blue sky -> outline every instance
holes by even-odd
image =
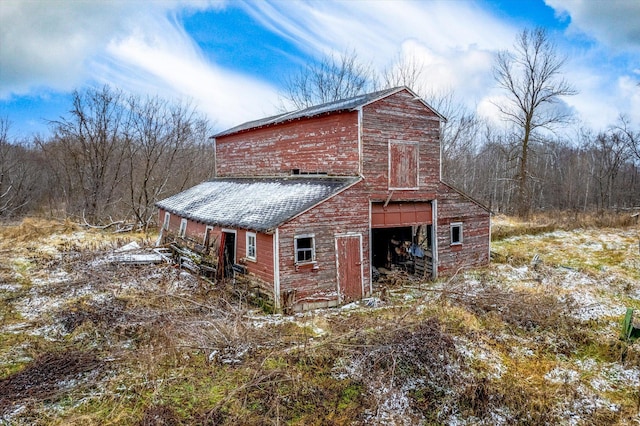
[[[153,95],[191,101],[219,130],[278,112],[285,77],[311,61],[327,54],[354,50],[361,60],[380,72],[409,57],[423,65],[423,75],[416,92],[453,92],[457,101],[487,117],[495,117],[494,103],[503,95],[496,88],[490,71],[496,51],[512,48],[517,33],[526,27],[544,26],[567,59],[564,75],[580,93],[564,100],[566,108],[571,108],[579,119],[597,131],[613,123],[620,114],[626,114],[637,127],[640,120],[640,0],[516,0],[330,1],[223,1],[173,0],[152,1],[38,0],[4,0],[0,2],[0,115],[12,121],[12,135],[18,137],[47,133],[47,120],[55,120],[69,110],[71,90],[108,84],[134,94]]]

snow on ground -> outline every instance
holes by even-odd
[[[533,236],[520,236],[507,239],[494,245],[493,250],[502,253],[523,246],[519,261],[492,264],[487,270],[462,273],[456,280],[463,282],[469,295],[479,292],[487,282],[512,290],[516,289],[555,295],[562,301],[572,301],[571,315],[583,322],[594,321],[604,328],[602,333],[608,337],[616,335],[618,323],[630,303],[637,303],[640,296],[640,256],[638,252],[638,236],[635,230],[582,230],[578,231],[559,231]],[[65,309],[71,301],[82,299],[96,304],[105,303],[130,290],[187,296],[199,286],[198,279],[187,272],[164,267],[149,267],[142,272],[120,274],[117,279],[112,279],[113,274],[129,267],[109,262],[109,253],[113,253],[115,245],[96,242],[96,256],[79,259],[69,254],[82,238],[95,238],[84,231],[65,235],[50,236],[33,254],[48,259],[50,265],[36,265],[30,256],[16,256],[10,260],[13,277],[10,282],[0,282],[0,293],[12,293],[15,297],[11,304],[18,317],[0,324],[0,333],[37,335],[47,339],[59,339],[67,334],[60,323],[47,323],[43,320]],[[614,412],[620,408],[615,401],[609,401],[605,395],[614,391],[636,392],[640,387],[640,368],[586,357],[578,360],[559,359],[543,378],[551,385],[570,385],[577,395],[559,406],[568,424],[580,424],[584,414],[604,409]],[[414,307],[419,316],[428,308],[427,304],[439,296],[438,290],[446,291],[448,283],[441,281],[434,284],[425,284],[426,293],[416,285],[390,291],[396,301],[383,302],[376,298],[348,304],[339,309],[324,309],[292,315],[267,315],[259,311],[247,311],[243,317],[248,327],[267,330],[285,324],[292,324],[308,333],[310,339],[320,340],[331,333],[326,318],[367,310],[383,310],[396,303]],[[526,336],[491,335],[482,341],[454,336],[455,348],[467,365],[472,365],[488,379],[499,381],[509,369],[507,358],[528,360],[537,356],[534,342],[527,341]],[[412,410],[408,396],[412,384],[391,387],[387,382],[369,385],[370,396],[378,401],[377,411],[365,413],[371,424],[413,424],[421,418]],[[334,377],[338,379],[355,378],[364,375],[356,359],[349,362],[336,362]],[[139,243],[124,243],[119,251],[123,253],[141,249]],[[494,424],[507,424],[508,413],[495,412]],[[508,352],[500,353],[491,339],[507,341]],[[21,362],[5,352],[0,363]],[[451,416],[451,424],[471,424]],[[220,353],[212,351],[209,356],[220,357]],[[85,278],[88,270],[91,278]]]
[[[512,250],[519,245],[532,261],[516,267],[509,264],[497,264],[500,278],[507,286],[522,286],[530,288],[541,288],[551,292],[563,300],[572,299],[575,304],[574,317],[583,321],[616,317],[624,314],[628,298],[638,299],[640,295],[640,262],[639,243],[640,235],[633,228],[622,230],[603,230],[597,229],[566,231],[557,231],[544,234],[515,236],[493,244],[493,249],[497,252]]]

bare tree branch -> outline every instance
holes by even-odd
[[[566,123],[569,115],[554,107],[559,101],[561,97],[573,95],[577,93],[566,80],[561,77],[561,70],[566,60],[558,55],[555,46],[550,40],[545,30],[541,28],[531,30],[524,30],[518,35],[513,52],[499,52],[496,56],[493,71],[498,87],[506,92],[507,97],[505,103],[495,103],[503,118],[520,129],[521,151],[520,159],[517,210],[520,216],[527,217],[531,208],[531,196],[528,184],[528,164],[529,144],[535,137],[536,129],[549,129],[558,124]]]

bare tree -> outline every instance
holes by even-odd
[[[421,93],[421,97],[426,100],[429,104],[448,120],[442,124],[441,133],[442,167],[443,180],[455,185],[460,189],[468,193],[475,192],[476,174],[478,165],[474,160],[477,151],[482,123],[475,113],[464,106],[462,102],[457,100],[453,91],[434,91],[427,93]]]
[[[338,56],[334,54],[327,55],[318,62],[311,63],[294,75],[286,80],[285,85],[284,100],[291,103],[296,109],[303,109],[314,105],[352,97],[366,92],[375,86],[375,75],[371,67],[360,62],[356,52],[345,52]]]
[[[640,131],[632,129],[631,123],[629,118],[625,115],[621,115],[618,119],[618,123],[614,127],[620,134],[621,138],[623,138],[636,159],[636,161],[640,162]]]
[[[201,180],[208,177],[213,168],[212,164],[206,165],[207,160],[212,161],[212,153],[201,152],[197,149],[205,142],[209,129],[208,122],[202,117],[188,104],[172,104],[158,97],[143,99],[136,97],[130,97],[128,103],[130,119],[126,134],[129,168],[129,204],[136,221],[146,227],[153,219],[155,210],[154,203],[164,195],[173,191],[184,189],[185,185],[194,183],[192,179]],[[175,169],[179,170],[179,174],[169,173]]]
[[[399,56],[392,66],[384,70],[381,77],[380,85],[386,88],[390,88],[404,86],[411,88],[416,93],[423,95],[425,91],[420,82],[422,76],[424,72],[424,65],[414,56]],[[435,96],[439,98],[441,96]]]
[[[554,107],[562,97],[578,93],[561,76],[561,70],[566,60],[557,54],[555,46],[544,29],[538,28],[534,30],[524,30],[518,35],[514,48],[514,52],[502,51],[497,54],[493,70],[495,79],[499,87],[507,93],[506,103],[495,103],[505,120],[514,124],[520,133],[520,162],[516,178],[518,183],[517,213],[522,217],[528,216],[531,208],[531,195],[528,186],[529,169],[528,158],[530,144],[537,136],[538,131],[544,129],[552,129],[555,125],[567,122],[570,117],[568,113]]]
[[[599,133],[590,143],[590,154],[592,165],[593,176],[598,186],[599,194],[598,207],[601,209],[609,209],[615,204],[619,206],[621,198],[619,192],[629,190],[626,188],[622,188],[617,184],[619,177],[624,165],[628,160],[630,152],[628,144],[624,137],[624,133],[612,126],[608,131]]]
[[[70,117],[51,122],[54,132],[54,143],[39,142],[42,148],[56,164],[54,168],[67,196],[68,205],[73,213],[85,215],[88,220],[97,221],[104,217],[119,199],[119,187],[122,183],[123,173],[123,161],[125,153],[122,128],[126,123],[123,92],[105,86],[100,89],[91,88],[81,92],[75,91],[72,96],[73,104]],[[79,195],[80,206],[72,206]]]
[[[0,217],[9,217],[18,215],[37,205],[41,190],[41,168],[39,164],[40,156],[24,142],[13,140],[9,137],[10,121],[6,118],[0,118]]]

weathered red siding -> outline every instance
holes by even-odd
[[[250,274],[254,275],[262,281],[264,289],[273,295],[274,271],[273,235],[256,232],[256,261],[252,260],[246,259],[246,232],[254,232],[241,229],[236,229],[236,262],[245,266]],[[188,220],[187,222],[186,237],[198,244],[203,244],[207,224]],[[222,230],[219,226],[213,226],[210,238],[210,247],[213,252],[217,254],[219,247],[220,235]],[[170,220],[169,234],[177,235],[182,217],[171,213]],[[159,209],[158,218],[161,225],[164,220],[164,210]]]
[[[371,228],[382,228],[397,227],[415,225],[432,224],[432,210],[430,202],[405,202],[401,203],[373,203],[371,207]]]
[[[268,234],[260,233],[256,233],[256,260],[251,260],[246,258],[246,230],[238,230],[237,233],[238,238],[237,243],[237,259],[247,268],[249,272],[267,283],[273,285],[274,279],[274,269],[273,236]],[[273,292],[271,287],[271,293]]]
[[[366,294],[370,294],[369,227],[369,209],[367,196],[360,189],[364,184],[361,182],[288,222],[279,228],[280,254],[280,290],[282,295],[295,290],[296,309],[308,309],[316,307],[333,306],[338,304],[335,234],[362,234],[363,255],[363,280]],[[316,264],[296,266],[294,260],[294,236],[303,234],[315,234]]]
[[[358,133],[358,119],[357,112],[345,112],[308,119],[304,119],[216,138],[216,147],[217,176],[223,177],[234,176],[276,176],[289,175],[296,168],[302,172],[324,172],[335,175],[357,175],[359,170]]]
[[[438,218],[437,230],[438,248],[438,275],[451,276],[459,270],[483,266],[489,264],[490,237],[490,213],[484,208],[445,184],[440,183],[438,190],[438,202],[437,206]],[[459,245],[451,245],[450,236],[450,223],[461,222],[463,226],[463,242]]]
[[[363,173],[366,183],[366,188],[372,199],[385,201],[389,197],[390,191],[389,159],[390,143],[407,142],[417,142],[419,146],[418,190],[395,190],[391,197],[391,201],[410,200],[429,200],[434,198],[440,175],[440,125],[438,117],[421,102],[408,92],[402,91],[363,107],[362,129],[363,147]],[[391,169],[402,170],[401,165],[393,164]]]

